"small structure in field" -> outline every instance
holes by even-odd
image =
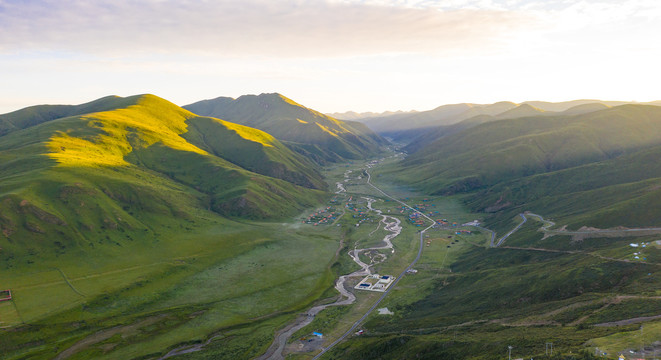
[[[8,301],[12,299],[11,290],[7,289],[9,290],[4,290],[0,291],[0,301]]]
[[[359,284],[354,287],[355,289],[366,290],[372,291],[385,292],[390,285],[394,282],[395,279],[396,278],[390,275],[386,275],[382,276],[377,274],[373,274],[365,277]]]
[[[383,308],[376,309],[380,315],[393,315],[395,314],[386,307]]]

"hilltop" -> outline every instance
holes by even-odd
[[[381,151],[381,147],[387,144],[385,140],[360,123],[352,121],[341,121],[301,105],[286,97],[276,93],[271,94],[245,95],[236,99],[224,97],[208,100],[203,100],[183,107],[199,115],[211,116],[263,130],[280,140],[285,142],[293,149],[319,162],[361,159]]]

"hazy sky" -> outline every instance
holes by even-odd
[[[307,106],[325,112],[341,111],[426,110],[447,103],[541,100],[555,101],[585,98],[646,101],[661,99],[661,0],[563,0],[545,1],[523,0],[181,0],[66,0],[36,1],[0,0],[0,114],[34,104],[51,103],[76,104],[112,94],[124,96],[150,92],[181,105],[213,97],[279,92]]]

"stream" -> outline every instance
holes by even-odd
[[[296,332],[311,323],[319,312],[329,307],[336,306],[340,306],[353,304],[356,299],[355,295],[346,289],[344,285],[349,278],[362,277],[372,274],[371,267],[386,260],[386,256],[380,257],[378,261],[368,265],[359,259],[360,254],[367,251],[390,249],[392,254],[394,251],[392,240],[401,233],[402,229],[400,220],[394,217],[382,214],[381,210],[375,209],[371,206],[376,200],[369,198],[365,198],[367,202],[368,209],[377,213],[382,218],[379,224],[384,223],[384,229],[389,232],[382,241],[385,245],[361,249],[354,249],[349,251],[348,254],[357,265],[362,268],[347,275],[343,275],[338,278],[335,284],[335,288],[341,295],[339,299],[333,303],[315,306],[308,310],[304,317],[300,317],[283,329],[278,332],[274,341],[265,354],[257,358],[259,360],[280,360],[285,358],[282,353],[289,338]],[[336,193],[346,192],[346,191],[341,181],[336,183],[338,189]],[[347,182],[350,171],[346,171],[344,182]]]

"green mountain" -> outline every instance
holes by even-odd
[[[0,290],[11,289],[12,300],[0,302],[0,359],[108,358],[125,359],[162,357],[173,348],[203,339],[217,331],[244,332],[239,336],[232,335],[220,342],[234,357],[253,358],[278,325],[319,298],[333,284],[329,261],[337,250],[336,229],[303,232],[291,223],[290,217],[327,200],[326,185],[313,163],[261,130],[192,113],[152,94],[127,97],[109,97],[78,106],[38,106],[0,116],[7,130],[0,138]],[[244,343],[261,343],[257,346],[245,347]]]
[[[562,115],[527,117],[489,122],[440,138],[412,154],[402,163],[401,178],[431,193],[440,194],[469,193],[476,194],[468,200],[474,210],[493,212],[508,210],[515,212],[524,208],[558,217],[573,217],[574,224],[583,221],[602,225],[612,220],[621,225],[653,225],[656,221],[649,211],[647,216],[636,210],[643,203],[655,204],[656,191],[653,185],[661,175],[656,172],[653,158],[658,154],[661,143],[661,107],[645,105],[624,105],[579,115]]]
[[[197,116],[167,101],[152,95],[126,97],[108,97],[83,105],[70,107],[54,106],[34,107],[0,116],[3,121],[14,127],[0,138],[0,242],[5,254],[26,249],[37,239],[57,241],[67,247],[79,243],[87,243],[108,233],[124,240],[126,234],[137,235],[173,218],[194,219],[200,211],[210,210],[222,215],[252,218],[269,218],[287,215],[313,204],[321,198],[326,185],[309,161],[290,150],[273,137],[262,131],[212,118]]]
[[[502,119],[517,118],[522,117],[537,116],[543,114],[544,110],[541,109],[528,104],[521,104],[504,112],[497,115],[496,118]]]
[[[265,131],[281,141],[286,141],[290,147],[309,158],[319,161],[338,161],[342,159],[360,159],[379,152],[382,146],[388,144],[385,140],[374,133],[361,123],[350,121],[341,121],[328,116],[303,106],[277,93],[275,94],[247,95],[235,99],[224,97],[208,100],[203,100],[183,107],[199,115],[211,116],[252,127]]]
[[[397,133],[396,137],[408,143],[404,149],[411,154],[427,146],[442,137],[451,135],[484,123],[498,120],[519,118],[523,117],[546,116],[573,115],[579,115],[610,108],[610,106],[600,103],[583,103],[583,101],[567,102],[568,103],[582,103],[560,112],[546,111],[526,103],[518,105],[511,103],[499,103],[493,104],[512,104],[515,106],[503,112],[495,115],[483,114],[474,116],[462,121],[453,124],[427,128],[423,129],[409,130],[408,133],[404,132]],[[548,103],[536,102],[551,108],[565,108],[567,103]]]

